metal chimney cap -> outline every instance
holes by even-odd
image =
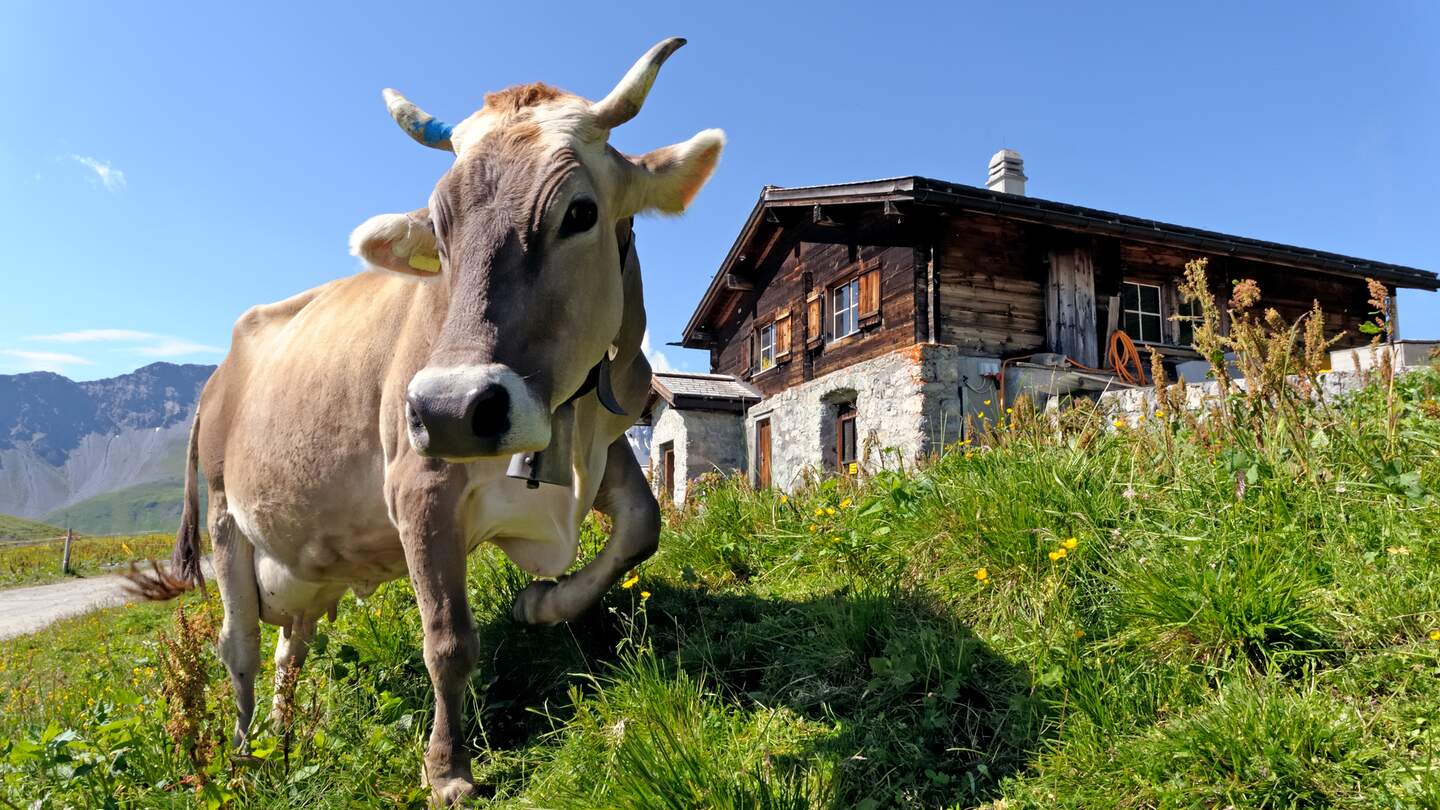
[[[1024,161],[1017,152],[1009,149],[1001,149],[994,154],[990,160],[988,167],[987,187],[991,190],[1006,193],[1021,195],[1025,194],[1024,185],[1027,178],[1024,172]]]

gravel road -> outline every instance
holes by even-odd
[[[118,575],[71,579],[52,584],[0,590],[0,639],[36,632],[61,619],[106,607],[123,604],[131,599],[124,589],[125,580]],[[213,573],[208,560],[203,560],[203,566],[207,579],[213,580]]]

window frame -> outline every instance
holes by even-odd
[[[778,365],[776,357],[776,322],[772,320],[758,329],[756,367],[758,373],[763,373],[772,369]]]
[[[861,332],[859,320],[859,279],[857,275],[831,287],[829,296],[831,304],[830,323],[830,339],[835,342],[849,337]],[[839,332],[841,317],[848,318],[849,331]],[[846,298],[846,306],[842,309],[838,301],[843,292]]]
[[[1167,345],[1164,314],[1165,284],[1122,278],[1120,301],[1120,328],[1126,332],[1134,342],[1163,345]],[[1154,311],[1145,309],[1140,288],[1148,288],[1155,291],[1156,307]],[[1147,317],[1155,319],[1156,334],[1153,338],[1143,335]],[[1125,300],[1126,287],[1135,287],[1135,308],[1126,307]],[[1135,316],[1139,334],[1132,333],[1128,326],[1128,318],[1131,314]]]
[[[1194,343],[1194,327],[1201,320],[1202,312],[1199,300],[1186,300],[1177,292],[1175,322],[1175,345],[1185,348],[1192,348]],[[1189,335],[1185,334],[1188,329]]]

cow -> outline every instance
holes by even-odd
[[[625,156],[607,144],[609,132],[637,115],[663,62],[686,41],[672,37],[650,48],[604,99],[594,102],[538,82],[487,94],[480,110],[451,128],[391,90],[383,92],[390,114],[414,140],[455,155],[423,209],[373,217],[354,230],[349,247],[368,269],[244,314],[234,328],[231,349],[202,392],[188,444],[183,513],[170,569],[177,581],[201,586],[197,473],[210,485],[208,524],[224,616],[218,644],[237,702],[235,749],[245,751],[254,709],[261,621],[281,627],[275,654],[277,682],[301,668],[317,621],[349,591],[365,596],[383,582],[409,575],[422,617],[424,659],[437,699],[422,775],[437,803],[456,803],[476,792],[462,736],[462,697],[477,654],[477,638],[466,597],[465,558],[481,542],[492,542],[534,579],[514,600],[513,617],[526,625],[565,622],[585,612],[624,574],[658,548],[659,507],[623,434],[643,408],[652,373],[640,345],[647,326],[631,219],[640,212],[682,213],[711,175],[726,140],[720,129],[638,156]],[[613,532],[597,556],[574,572],[580,525],[592,508],[612,518]]]

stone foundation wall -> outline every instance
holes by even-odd
[[[955,346],[917,345],[877,357],[795,386],[752,406],[745,420],[746,468],[753,481],[755,474],[754,446],[756,423],[769,418],[771,426],[771,483],[780,489],[791,490],[802,480],[806,470],[835,473],[835,416],[841,403],[852,402],[856,408],[857,454],[861,467],[867,472],[912,462],[941,445],[959,439],[967,406],[960,393],[960,352]],[[993,414],[995,405],[983,406]]]
[[[1098,402],[1110,417],[1132,422],[1141,414],[1150,415],[1155,411],[1156,397],[1153,387],[1120,390],[1103,393],[1098,398]],[[1369,381],[1370,375],[1351,371],[1333,371],[1320,374],[1320,386],[1327,397],[1363,388]],[[1222,397],[1218,381],[1186,384],[1184,393],[1186,410],[1197,411],[1215,406]],[[1243,390],[1245,386],[1245,379],[1235,380],[1236,387]],[[1396,373],[1405,373],[1408,369],[1399,369]]]

